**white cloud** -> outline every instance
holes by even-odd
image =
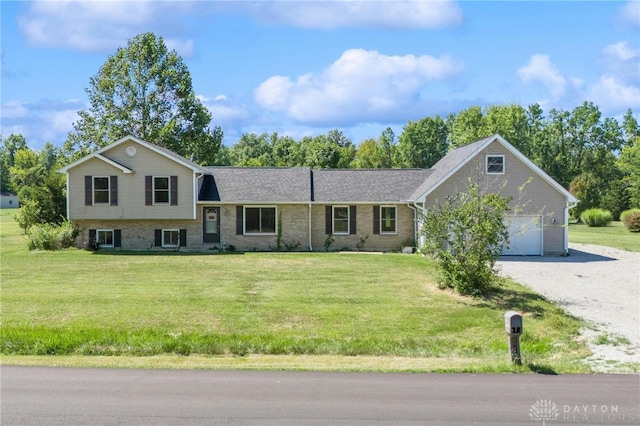
[[[0,127],[0,134],[7,135],[14,133],[21,133],[27,141],[28,145],[34,149],[41,149],[46,142],[51,142],[55,145],[61,145],[66,139],[69,131],[73,130],[73,123],[79,119],[77,111],[87,106],[75,99],[64,101],[56,101],[43,99],[34,103],[17,100],[11,100],[2,104],[0,109],[2,120]]]
[[[607,75],[603,75],[597,83],[590,87],[587,93],[587,98],[591,100],[604,111],[623,111],[628,108],[640,108],[640,88],[620,81],[615,76]]]
[[[607,46],[604,50],[604,54],[613,60],[622,61],[627,61],[639,57],[639,52],[635,49],[626,41],[622,41],[615,44]]]
[[[614,75],[621,81],[631,84],[640,84],[640,49],[633,46],[627,41],[623,41],[607,46],[603,51],[603,63],[607,74]]]
[[[551,94],[556,99],[562,96],[565,92],[567,85],[567,79],[563,76],[555,65],[551,61],[549,55],[535,54],[530,59],[527,65],[518,69],[517,74],[524,83],[540,82]]]
[[[13,100],[5,103],[1,105],[0,110],[0,115],[3,119],[4,122],[9,119],[22,118],[27,116],[28,112],[27,107],[29,103]]]
[[[448,57],[437,58],[430,56],[388,56],[375,51],[368,51],[360,49],[352,49],[344,52],[339,59],[318,75],[310,73],[299,76],[294,80],[286,76],[274,76],[263,82],[254,92],[254,98],[257,104],[271,111],[284,112],[287,117],[298,123],[313,124],[336,124],[356,121],[369,122],[379,120],[388,121],[400,117],[404,120],[418,109],[424,107],[424,102],[419,95],[428,89],[428,83],[435,81],[441,81],[459,74],[463,69],[463,64]]]
[[[640,3],[636,0],[631,0],[626,3],[620,10],[620,17],[622,21],[633,26],[640,26]]]
[[[238,127],[248,123],[252,115],[247,107],[234,99],[222,94],[220,94],[211,99],[202,95],[196,95],[200,101],[209,111],[212,115],[211,126],[219,126],[224,130],[233,127]]]
[[[245,4],[251,12],[261,21],[298,27],[323,29],[345,27],[374,28],[383,28],[400,30],[422,28],[443,28],[461,25],[462,19],[462,13],[456,2],[450,1],[364,1],[339,0],[341,1],[268,1]]]
[[[169,35],[164,41],[182,55],[187,56],[193,52],[193,44],[191,40],[174,37],[174,33],[180,32],[180,25],[174,18],[183,13],[188,13],[192,7],[192,2],[172,2],[144,0],[116,2],[102,1],[40,1],[31,2],[27,12],[18,18],[18,24],[30,44],[38,46],[66,48],[83,51],[111,51],[125,44],[127,40],[142,32],[157,30],[158,32]]]

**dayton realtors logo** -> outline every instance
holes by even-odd
[[[542,421],[543,426],[545,425],[547,421],[553,421],[558,419],[559,413],[556,404],[549,400],[538,400],[533,404],[529,410],[529,417],[534,421]]]
[[[543,426],[552,421],[585,424],[589,423],[608,424],[636,424],[640,419],[640,414],[634,413],[622,413],[617,405],[590,404],[580,405],[570,405],[566,404],[559,407],[552,401],[548,399],[541,399],[532,404],[529,410],[529,416],[532,421],[541,422]]]

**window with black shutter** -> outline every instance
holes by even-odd
[[[153,203],[153,196],[152,187],[153,177],[151,176],[145,176],[145,205],[152,205]]]
[[[353,205],[349,207],[350,225],[350,230],[349,234],[354,235],[355,235],[357,230],[356,223],[356,207],[357,206]]]
[[[86,176],[85,177],[85,205],[90,206],[93,204],[93,177],[89,175],[88,175]]]
[[[154,232],[154,246],[159,247],[163,246],[162,245],[162,229],[155,229]]]
[[[237,206],[236,209],[236,234],[239,235],[243,235],[243,206]]]
[[[380,234],[380,206],[374,204],[373,209],[373,234]]]
[[[114,247],[122,247],[121,240],[121,230],[117,229],[115,230],[114,231],[114,237],[113,239],[114,243]]]
[[[119,205],[118,204],[118,177],[116,176],[110,176],[110,205],[115,206]]]

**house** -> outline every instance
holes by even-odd
[[[67,218],[82,230],[76,245],[87,248],[95,241],[101,246],[133,250],[186,248],[195,250],[233,247],[239,250],[272,250],[277,248],[316,251],[362,248],[366,250],[392,251],[420,240],[419,232],[425,209],[464,189],[470,178],[490,191],[503,187],[503,194],[513,196],[515,216],[507,218],[510,224],[511,244],[506,254],[538,255],[567,253],[568,211],[578,200],[500,136],[495,135],[452,151],[430,169],[316,170],[304,167],[272,168],[210,167],[198,165],[168,150],[132,136],[125,137],[58,170],[67,174]],[[524,193],[517,190],[526,183]]]
[[[6,209],[19,208],[19,201],[17,195],[9,192],[0,192],[0,209]]]

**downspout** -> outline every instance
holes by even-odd
[[[569,219],[569,210],[574,208],[578,205],[579,199],[578,201],[571,203],[567,203],[566,208],[565,206],[564,221],[564,250],[566,255],[569,255],[568,241]]]
[[[313,203],[309,202],[309,206],[308,225],[308,236],[309,252],[313,251],[312,244],[312,227],[311,229],[312,223],[312,204]]]
[[[66,174],[66,210],[67,221],[70,221],[70,198],[69,196],[70,192],[69,187],[69,183],[70,177],[68,171]]]
[[[313,251],[312,244],[312,204],[315,200],[315,196],[314,179],[313,169],[309,168],[309,188],[310,190],[308,207],[309,205],[308,222],[308,234],[309,252]]]

